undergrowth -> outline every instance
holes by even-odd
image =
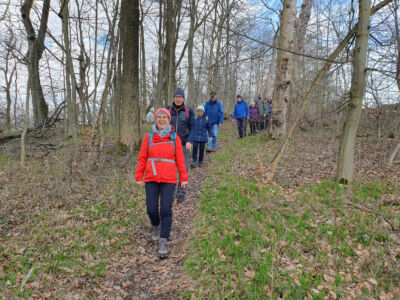
[[[200,213],[197,219],[197,229],[190,242],[190,255],[186,262],[186,270],[197,282],[196,288],[185,295],[203,299],[276,299],[280,298],[291,299],[359,298],[400,297],[399,285],[400,239],[398,235],[400,216],[399,206],[391,203],[400,193],[396,180],[371,182],[359,181],[347,186],[328,181],[295,186],[285,183],[267,184],[265,179],[266,165],[279,143],[269,140],[265,134],[233,142],[213,156],[213,164],[219,166],[203,187],[200,199]]]

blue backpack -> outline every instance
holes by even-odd
[[[163,142],[166,143],[170,143],[172,142],[174,149],[174,154],[176,154],[175,145],[176,137],[176,133],[174,130],[171,134],[171,142]],[[151,144],[151,143],[154,133],[152,130],[149,135],[149,139],[148,144],[149,144],[148,148],[149,150],[151,146],[155,144]]]

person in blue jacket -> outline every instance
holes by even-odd
[[[192,148],[192,130],[194,123],[195,115],[191,107],[185,105],[185,94],[183,89],[177,88],[174,92],[172,105],[164,107],[169,111],[171,115],[171,119],[170,123],[174,128],[180,138],[182,143],[185,160],[185,165],[187,173],[189,174],[190,152]],[[180,203],[184,202],[186,198],[186,188],[182,188],[179,181],[177,193],[177,201]]]
[[[201,167],[203,166],[203,161],[204,155],[205,145],[208,140],[209,135],[211,143],[214,138],[213,132],[208,117],[204,115],[204,107],[201,105],[197,107],[197,113],[192,131],[193,147],[192,157],[192,161],[191,166],[194,167],[198,166]],[[197,164],[197,155],[199,152],[199,158]]]
[[[237,122],[237,126],[239,134],[239,138],[243,138],[246,134],[247,126],[247,119],[249,119],[249,107],[247,103],[243,100],[242,99],[241,95],[237,95],[236,97],[237,101],[236,105],[235,105],[233,113],[232,120]]]
[[[207,152],[211,152],[216,150],[219,131],[223,123],[224,117],[223,107],[221,102],[217,99],[217,95],[214,91],[210,93],[210,100],[205,104],[204,108],[204,112],[207,117],[209,122],[212,129],[213,134],[212,142],[210,138],[207,144]]]

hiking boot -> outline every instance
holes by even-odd
[[[185,200],[185,195],[178,195],[178,200],[177,198],[178,203],[183,203]]]
[[[161,258],[167,258],[168,256],[168,242],[166,238],[160,238],[159,241],[159,246],[158,257]]]
[[[206,151],[207,152],[211,152],[212,151],[211,148],[207,148]]]
[[[203,167],[203,162],[199,162],[198,167]]]
[[[195,168],[197,166],[197,162],[192,162],[191,165],[192,168]]]
[[[155,242],[159,240],[160,238],[160,232],[161,230],[160,225],[156,225],[158,226],[153,226],[153,231],[151,237],[152,241]]]

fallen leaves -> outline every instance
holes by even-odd
[[[217,249],[217,250],[221,261],[224,262],[226,261],[226,257],[223,252],[222,252],[220,248]]]
[[[244,274],[248,279],[253,280],[255,276],[255,272],[254,270],[245,268],[245,272]]]

